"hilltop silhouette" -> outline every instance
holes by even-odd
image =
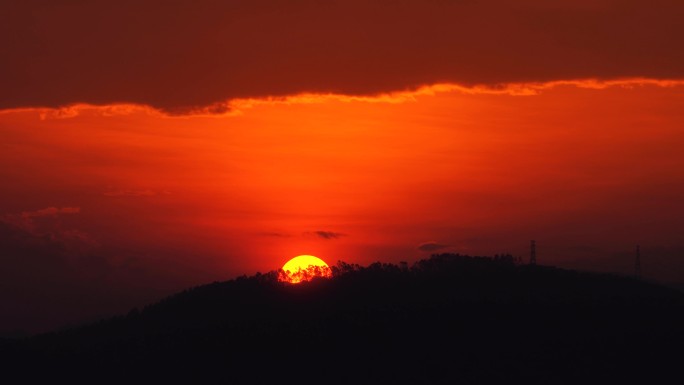
[[[684,295],[679,291],[639,280],[612,275],[580,272],[541,266],[516,265],[512,256],[473,257],[440,253],[411,266],[376,263],[366,267],[339,262],[333,269],[332,279],[321,278],[297,285],[279,282],[277,271],[192,288],[129,314],[66,331],[45,334],[21,340],[0,340],[0,359],[6,364],[5,377],[21,376],[25,382],[67,380],[71,383],[280,383],[353,384],[512,383],[545,384],[608,383],[641,380],[649,384],[682,377],[679,370],[684,342]]]

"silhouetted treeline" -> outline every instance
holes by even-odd
[[[583,273],[549,267],[519,265],[510,254],[492,258],[442,254],[409,265],[375,263],[366,267],[342,262],[332,267],[333,277],[295,285],[278,282],[278,271],[195,287],[129,314],[68,331],[42,335],[19,341],[0,341],[0,357],[7,366],[6,376],[21,374],[28,381],[67,379],[71,383],[306,383],[345,384],[514,383],[541,384],[614,383],[628,380],[655,383],[667,376],[681,379],[679,368],[684,342],[684,298],[680,292],[641,281],[612,275]]]

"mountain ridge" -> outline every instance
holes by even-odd
[[[533,383],[573,383],[590,377],[615,380],[666,373],[667,363],[680,357],[663,353],[684,343],[684,335],[677,326],[684,322],[684,294],[673,289],[640,280],[607,274],[580,272],[544,266],[516,265],[510,256],[474,257],[443,253],[418,262],[411,267],[377,263],[364,267],[342,263],[333,267],[333,278],[292,285],[277,281],[277,271],[194,287],[139,310],[135,309],[127,314],[71,330],[49,333],[13,343],[4,354],[18,372],[32,373],[28,368],[39,365],[52,375],[86,383],[94,378],[102,383],[126,381],[131,378],[178,383],[197,381],[228,383],[263,383],[281,380],[289,368],[303,364],[307,375],[294,382],[307,383],[325,377],[327,383],[422,383],[461,382],[496,383],[508,378]],[[340,365],[347,368],[344,374],[335,369]]]

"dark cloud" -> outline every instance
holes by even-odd
[[[89,284],[92,280],[99,281],[108,270],[108,266],[103,258],[93,255],[76,255],[71,253],[71,245],[59,238],[18,227],[6,222],[0,221],[0,252],[1,256],[0,279],[2,286],[0,293],[0,311],[4,315],[0,321],[0,332],[20,328],[32,331],[41,330],[73,320],[88,313],[87,306],[97,306],[86,293],[93,293],[95,285]]]
[[[320,231],[316,231],[305,233],[306,235],[310,235],[321,238],[327,240],[331,240],[340,238],[344,236],[346,236],[346,234],[336,232],[328,231],[324,231],[318,230]]]
[[[56,237],[59,231],[54,231],[58,225],[55,221],[49,221],[50,218],[56,219],[59,215],[68,215],[80,213],[80,207],[64,207],[62,208],[52,207],[30,211],[25,211],[18,214],[8,214],[0,218],[0,222],[4,222],[10,225],[35,235]],[[48,227],[53,227],[53,229],[48,229]]]
[[[417,248],[418,250],[426,252],[433,252],[445,249],[451,247],[450,245],[437,243],[438,242],[428,242],[420,244]]]
[[[684,50],[679,49],[684,31],[684,2],[673,0],[576,1],[502,0],[479,2],[468,0],[350,0],[346,1],[274,0],[197,0],[193,1],[129,0],[115,1],[29,0],[0,2],[0,44],[3,48],[3,59],[0,63],[0,109],[31,106],[61,106],[79,102],[98,104],[123,102],[147,104],[168,111],[182,112],[192,108],[212,106],[208,111],[225,111],[226,106],[214,104],[228,99],[285,95],[303,92],[370,94],[410,89],[426,84],[448,82],[466,85],[590,78],[621,78],[625,77],[684,78]]]
[[[281,237],[285,238],[290,237],[292,236],[289,234],[277,232],[263,232],[259,234],[259,235],[267,237]]]
[[[0,223],[4,223],[9,229],[14,229],[15,234],[25,233],[19,238],[28,239],[33,238],[43,244],[48,242],[52,250],[60,250],[62,257],[84,256],[100,246],[99,242],[89,234],[76,228],[66,225],[59,219],[59,216],[79,214],[82,210],[78,207],[65,207],[61,208],[53,207],[31,211],[25,211],[18,214],[8,214],[0,219]]]
[[[63,229],[58,226],[42,223],[34,227],[28,228],[0,219],[0,315],[0,336],[12,331],[39,332],[120,313],[159,297],[161,292],[168,293],[169,278],[158,272],[158,266],[151,266],[139,257],[128,253],[120,254],[93,243],[92,238],[78,229]],[[45,209],[26,213],[41,215],[61,211]],[[150,281],[166,289],[151,287]]]

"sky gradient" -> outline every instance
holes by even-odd
[[[314,254],[332,265],[338,260],[353,263],[414,261],[435,252],[457,252],[474,255],[509,253],[527,260],[530,239],[536,239],[539,264],[632,274],[635,244],[641,244],[643,273],[648,278],[668,282],[684,282],[684,151],[684,55],[678,47],[684,35],[684,5],[674,1],[558,1],[493,1],[498,6],[472,1],[163,1],[68,1],[1,2],[0,45],[5,49],[0,66],[0,310],[0,334],[19,329],[38,331],[128,310],[192,285],[277,269],[295,255]]]

